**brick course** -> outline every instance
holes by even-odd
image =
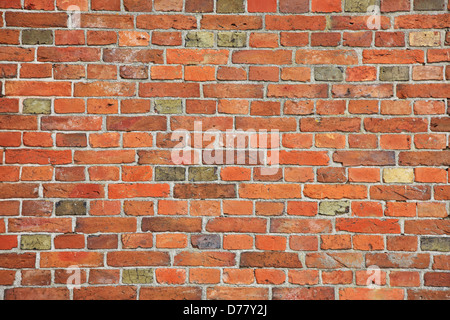
[[[105,0],[0,1],[0,299],[450,299],[450,189],[449,185],[450,81],[450,1],[444,0]],[[233,164],[209,144],[217,138],[212,130],[269,130],[243,139],[244,147],[261,147],[264,134],[273,148],[279,148],[280,167],[268,175],[264,173],[264,159],[249,151],[232,156]],[[186,144],[196,148],[174,163],[172,151],[184,146],[170,136],[174,130],[185,130],[191,138]],[[68,274],[63,269],[76,265],[81,269],[81,290],[66,286]],[[380,287],[375,289],[367,286],[373,265],[380,269]],[[372,13],[367,11],[371,5],[380,5],[380,26],[373,29]],[[196,141],[196,122],[201,121],[204,138]],[[70,4],[80,7],[80,12],[67,11]]]

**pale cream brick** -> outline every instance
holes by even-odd
[[[383,175],[383,179],[385,183],[413,183],[414,181],[414,173],[413,169],[399,168],[393,168],[389,169],[384,169]]]

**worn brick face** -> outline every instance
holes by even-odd
[[[449,0],[0,0],[0,299],[150,299],[322,299],[450,299],[449,290],[450,110]],[[68,266],[80,266],[82,289],[66,288]],[[380,284],[370,276],[374,266],[380,268]],[[74,4],[80,8],[79,20],[72,10]],[[380,7],[379,26],[373,12]]]
[[[216,5],[217,10],[216,8],[217,13],[240,13],[244,12],[244,0],[217,0]]]
[[[441,11],[445,9],[445,0],[414,0],[414,10],[421,11]]]
[[[22,44],[31,45],[51,45],[53,42],[53,32],[49,30],[40,30],[26,29],[28,30],[23,30],[22,35]]]
[[[47,99],[25,99],[23,102],[23,113],[32,114],[50,114],[51,112],[51,100]]]
[[[346,12],[366,12],[369,7],[377,4],[377,0],[345,0],[345,5],[344,7]]]

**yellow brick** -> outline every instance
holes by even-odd
[[[411,46],[416,46],[421,47],[428,46],[432,47],[433,46],[440,46],[441,42],[441,37],[440,32],[434,31],[423,31],[419,32],[411,32],[409,37]]]
[[[406,169],[395,168],[391,169],[385,169],[383,173],[383,178],[385,183],[413,183],[414,181],[414,173],[413,169]]]

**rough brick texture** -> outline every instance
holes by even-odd
[[[55,0],[41,1],[0,0],[0,299],[450,299],[450,175],[450,108],[450,4],[448,0]],[[254,129],[254,134],[240,137],[242,153],[233,153],[229,158],[211,143],[218,142],[228,129],[239,135]],[[248,148],[264,148],[264,136],[272,152],[279,154],[279,166],[268,174],[264,156]],[[80,267],[80,289],[67,286],[70,266]],[[380,25],[367,9],[380,4]],[[172,152],[179,152],[191,148],[175,161]],[[78,6],[81,12],[67,11],[71,4]],[[186,136],[171,136],[180,129]]]

